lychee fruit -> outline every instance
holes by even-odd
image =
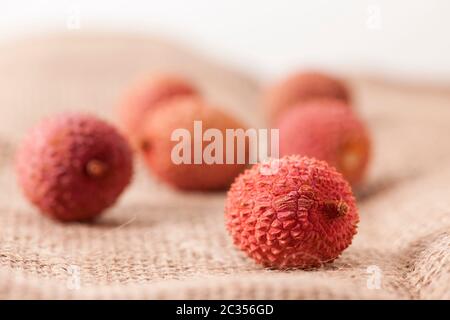
[[[281,156],[295,154],[312,157],[325,161],[336,168],[354,187],[361,183],[367,170],[370,157],[371,145],[369,135],[365,125],[362,121],[344,102],[337,100],[315,100],[300,105],[293,108],[280,117],[278,124],[280,138],[279,143]]]
[[[291,75],[268,89],[265,99],[265,105],[268,118],[270,123],[274,123],[281,114],[295,105],[304,102],[319,98],[329,98],[338,99],[350,104],[351,96],[349,90],[343,81],[326,74],[314,71],[308,71],[306,72],[298,72]]]
[[[203,191],[227,189],[233,180],[245,167],[245,161],[240,163],[237,158],[238,152],[238,143],[234,143],[234,154],[227,155],[226,140],[226,129],[245,129],[243,125],[235,119],[216,108],[212,107],[200,98],[194,97],[184,97],[169,101],[163,107],[156,110],[145,119],[140,137],[140,149],[146,163],[153,174],[160,180],[178,189]],[[202,139],[209,129],[213,130],[219,137],[208,137],[209,141]],[[211,142],[222,143],[223,147],[219,147],[213,152]],[[205,154],[210,155],[214,158],[212,162],[204,158]],[[232,156],[234,160],[227,163],[227,156]],[[244,151],[239,151],[247,153],[247,146]]]
[[[120,127],[129,139],[133,146],[136,147],[136,137],[137,133],[140,129],[143,119],[149,111],[155,110],[165,102],[174,98],[184,96],[194,96],[199,94],[197,89],[188,81],[178,76],[166,74],[154,75],[147,78],[139,80],[136,84],[132,85],[121,101],[119,108],[119,115]]]
[[[125,138],[121,136],[115,128],[103,121],[89,115],[75,114],[64,114],[45,120],[31,130],[19,148],[16,159],[16,169],[19,183],[26,197],[46,215],[62,221],[77,221],[90,220],[112,205],[129,183],[132,176],[132,152]]]
[[[257,164],[236,178],[228,193],[225,210],[226,226],[235,244],[258,263],[268,267],[283,269],[294,268],[314,268],[334,260],[351,244],[353,237],[356,233],[359,217],[353,194],[350,186],[343,176],[325,162],[311,158],[296,156],[288,156],[262,164]],[[265,172],[264,166],[272,167],[273,173]]]

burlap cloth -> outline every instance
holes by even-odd
[[[261,114],[258,110],[259,85],[255,80],[207,61],[201,57],[161,41],[138,36],[69,33],[65,35],[33,38],[1,44],[0,53],[0,298],[205,298],[209,299],[238,298],[252,299],[351,298],[450,299],[450,92],[418,87],[411,88],[360,78],[350,78],[360,112],[368,122],[373,135],[375,151],[368,182],[359,195],[361,223],[353,244],[337,261],[318,270],[308,271],[297,270],[280,272],[259,267],[234,248],[224,228],[223,216],[224,194],[180,194],[154,182],[138,161],[134,182],[118,204],[94,224],[60,224],[42,217],[24,200],[16,186],[12,163],[15,148],[26,130],[43,116],[66,110],[87,110],[113,120],[115,102],[130,81],[146,71],[164,70],[186,74],[199,84],[210,99],[221,104],[252,125],[261,125]]]

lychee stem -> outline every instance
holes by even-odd
[[[95,159],[93,159],[88,162],[86,166],[86,171],[87,173],[90,177],[99,178],[103,177],[106,174],[108,167],[106,163],[102,161]]]
[[[143,141],[141,141],[140,145],[141,151],[142,149],[145,153],[146,152],[150,150],[150,146],[151,146],[149,141],[145,140]]]
[[[330,200],[328,201],[324,201],[323,204],[323,209],[327,216],[331,218],[336,218],[341,217],[346,215],[349,209],[348,205],[343,201],[341,200]]]

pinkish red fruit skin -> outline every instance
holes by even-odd
[[[139,137],[140,152],[148,168],[157,179],[177,189],[187,191],[207,191],[226,190],[237,176],[246,168],[247,164],[205,164],[194,164],[194,134],[193,129],[194,121],[202,121],[203,131],[212,128],[220,130],[225,138],[227,129],[241,129],[246,130],[245,126],[233,117],[227,114],[198,97],[181,97],[167,102],[163,107],[148,115],[143,124],[143,129]],[[180,142],[170,140],[174,131],[181,128],[189,130],[191,135],[191,164],[174,164],[171,158],[172,149]],[[224,146],[223,155],[226,155],[226,142],[224,139]],[[233,154],[237,154],[237,143]],[[208,143],[203,143],[203,151]],[[246,158],[248,158],[248,149],[246,149]]]
[[[343,81],[330,75],[315,71],[308,71],[304,72],[299,72],[292,74],[268,89],[265,98],[265,104],[268,117],[270,123],[274,123],[281,115],[295,105],[312,100],[324,98],[328,98],[341,100],[350,105],[351,99],[351,95],[349,90]]]
[[[292,268],[309,268],[318,267],[335,259],[350,245],[356,232],[359,216],[351,188],[342,175],[325,162],[306,157],[291,156],[280,158],[278,171],[270,175],[261,174],[261,164],[257,164],[239,176],[232,185],[228,193],[225,211],[226,226],[235,244],[258,263],[268,267],[283,269]]]
[[[367,170],[370,158],[371,150],[370,136],[364,124],[344,102],[338,100],[324,99],[300,104],[285,113],[279,120],[277,126],[280,131],[280,156],[295,154],[312,157],[325,161],[336,168],[354,186],[361,184]],[[354,159],[352,163],[348,160]]]
[[[166,74],[159,74],[143,79],[132,85],[122,100],[119,109],[119,118],[120,126],[123,131],[130,140],[134,147],[136,147],[136,138],[139,134],[144,119],[148,113],[155,110],[165,103],[175,98],[187,96],[198,96],[199,94],[196,88],[183,78],[174,75]]]
[[[111,206],[130,182],[132,175],[132,152],[126,140],[111,126],[105,122],[89,115],[71,114],[65,114],[45,120],[34,128],[25,138],[18,151],[16,159],[16,170],[19,184],[27,198],[47,216],[63,221],[79,221],[88,220],[97,216],[105,209]],[[87,168],[88,164],[97,164],[97,175],[93,176]]]

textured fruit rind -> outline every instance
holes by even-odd
[[[65,114],[45,120],[33,129],[24,140],[18,151],[16,159],[16,169],[19,183],[26,197],[41,210],[44,214],[62,221],[79,221],[93,218],[112,205],[130,181],[132,176],[132,152],[126,140],[111,126],[105,122],[89,115]],[[89,168],[89,164],[94,164],[95,170]]]
[[[225,211],[226,226],[232,237],[235,244],[257,262],[267,267],[282,268],[313,268],[334,260],[350,245],[356,232],[359,219],[354,197],[350,186],[340,174],[325,162],[306,157],[290,156],[279,160],[277,172],[271,175],[261,175],[261,164],[256,165],[239,176],[232,185],[228,193]]]
[[[362,182],[368,167],[371,151],[371,143],[369,134],[362,120],[342,101],[329,99],[322,99],[300,104],[294,107],[281,116],[276,126],[280,129],[280,156],[296,154],[303,156],[313,157],[327,162],[338,170],[352,185],[356,186]]]

